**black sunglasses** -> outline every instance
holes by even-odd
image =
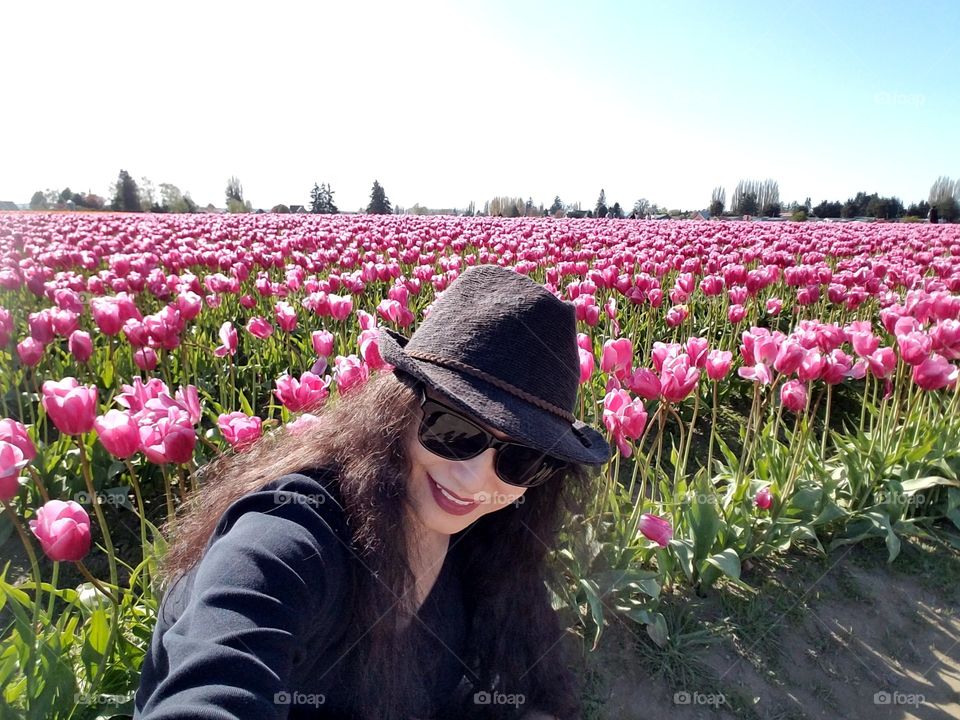
[[[465,462],[492,447],[496,450],[495,470],[499,478],[510,485],[527,488],[542,484],[556,471],[567,463],[529,446],[498,439],[484,429],[451,408],[427,396],[425,389],[421,383],[419,390],[421,398],[420,403],[423,414],[419,429],[419,441],[426,449],[446,459]]]

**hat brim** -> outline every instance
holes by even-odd
[[[382,326],[379,330],[378,345],[383,360],[426,383],[447,397],[457,408],[482,420],[493,427],[552,456],[571,462],[589,465],[601,465],[609,461],[612,452],[603,434],[578,419],[572,424],[553,414],[527,402],[488,382],[445,367],[411,357],[403,349],[409,338]]]

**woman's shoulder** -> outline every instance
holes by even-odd
[[[221,515],[207,546],[228,533],[240,518],[251,513],[257,513],[281,518],[304,526],[313,533],[323,545],[335,540],[347,547],[351,544],[351,535],[336,477],[331,471],[315,468],[309,468],[270,479],[257,489],[234,500]]]

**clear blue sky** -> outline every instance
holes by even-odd
[[[960,2],[810,2],[791,6],[765,2],[401,2],[94,2],[55,2],[18,2],[5,8],[0,63],[9,72],[0,124],[5,154],[0,169],[0,199],[26,203],[34,190],[66,187],[107,195],[121,167],[154,183],[171,182],[200,202],[223,206],[226,180],[236,174],[254,207],[307,202],[314,181],[331,183],[340,209],[354,210],[366,204],[375,177],[396,206],[461,207],[499,195],[529,196],[548,205],[555,196],[592,207],[600,189],[627,208],[640,196],[669,208],[705,208],[713,186],[726,186],[728,200],[739,178],[777,179],[783,201],[845,199],[859,190],[897,196],[907,204],[924,198],[937,175],[960,177]]]

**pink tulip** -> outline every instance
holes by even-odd
[[[86,363],[92,355],[93,349],[92,341],[89,334],[80,330],[75,330],[70,336],[68,342],[68,350],[79,363]]]
[[[710,380],[717,381],[722,380],[728,373],[732,364],[732,352],[724,350],[713,350],[708,353],[705,364],[705,368],[707,375]]]
[[[334,338],[333,334],[326,330],[321,330],[317,331],[313,331],[311,335],[311,339],[314,350],[319,357],[328,357],[333,353],[334,343]]]
[[[79,435],[93,429],[96,416],[97,402],[97,388],[93,386],[80,386],[74,377],[66,377],[59,381],[47,380],[42,384],[42,404],[47,414],[61,433],[69,435]]]
[[[363,310],[357,309],[356,314],[361,331],[364,330],[373,330],[377,328],[377,323],[376,316]]]
[[[143,347],[134,352],[134,362],[142,371],[149,372],[155,369],[158,363],[158,358],[155,351],[149,347]]]
[[[755,503],[757,507],[763,510],[768,510],[772,506],[773,496],[769,488],[770,487],[765,487],[758,491],[755,497]]]
[[[740,377],[762,385],[769,385],[772,381],[772,376],[769,367],[765,364],[761,362],[754,365],[749,365],[740,367],[737,372]]]
[[[583,384],[589,381],[592,376],[595,369],[595,359],[593,353],[578,346],[579,361],[580,369],[579,383]]]
[[[30,367],[34,367],[39,364],[44,352],[45,346],[40,342],[31,337],[27,337],[17,345],[17,351],[21,363]]]
[[[660,376],[661,394],[668,402],[679,403],[692,393],[698,383],[700,374],[698,369],[691,364],[689,356],[681,354],[676,357],[665,359]]]
[[[203,306],[203,299],[197,294],[191,291],[185,291],[176,298],[175,305],[183,319],[189,322],[195,319],[201,313]]]
[[[314,415],[307,413],[303,413],[295,420],[288,422],[285,426],[286,430],[292,434],[299,435],[306,431],[320,421],[320,418]]]
[[[350,315],[353,310],[353,304],[352,297],[348,296],[341,296],[330,293],[328,299],[331,316],[336,320],[343,321]]]
[[[111,409],[105,414],[97,417],[94,422],[94,427],[101,443],[108,453],[119,459],[124,459],[133,455],[140,447],[140,438],[138,424],[129,413],[115,409]]]
[[[0,305],[0,347],[6,347],[7,344],[14,331],[14,325],[11,313],[5,308]]]
[[[739,304],[733,304],[728,309],[728,318],[729,322],[736,325],[743,321],[746,315],[746,310],[744,306]]]
[[[794,338],[787,338],[780,346],[773,364],[774,368],[780,373],[786,375],[792,374],[797,371],[806,355],[808,351]]]
[[[141,448],[150,462],[163,465],[168,463],[183,464],[189,462],[192,457],[196,441],[196,432],[185,415],[178,419],[163,418],[152,424],[139,426],[139,431]]]
[[[659,377],[653,372],[646,368],[636,368],[625,380],[625,384],[630,391],[643,398],[649,400],[654,400],[660,395],[661,389],[661,383]]]
[[[897,359],[894,350],[890,347],[884,347],[878,349],[871,354],[864,357],[871,373],[878,379],[885,379],[891,376],[896,366]]]
[[[622,338],[614,340],[607,340],[603,346],[600,366],[601,372],[615,376],[619,379],[623,379],[628,374],[632,361],[632,344],[629,338]]]
[[[952,386],[958,381],[958,368],[940,355],[934,353],[913,368],[913,381],[924,390],[930,391]]]
[[[577,343],[580,348],[593,354],[593,344],[592,340],[588,334],[582,333],[577,333]]]
[[[783,307],[783,302],[779,298],[771,297],[766,301],[765,308],[767,313],[774,316],[779,315]]]
[[[939,321],[935,327],[930,331],[930,335],[932,342],[932,349],[936,352],[949,360],[956,360],[960,359],[960,320],[947,318]]]
[[[654,341],[651,353],[651,361],[657,373],[662,372],[664,362],[668,359],[676,357],[684,351],[683,346],[678,343],[664,343],[660,341]]]
[[[216,357],[223,357],[228,354],[233,355],[236,353],[238,344],[238,334],[231,322],[227,321],[222,324],[218,333],[221,344],[213,350]]]
[[[254,316],[249,319],[245,329],[255,337],[262,340],[268,338],[273,332],[273,327],[265,318],[258,316]]]
[[[708,341],[704,338],[693,336],[687,340],[684,347],[686,352],[695,366],[700,369],[705,369],[709,346]]]
[[[780,389],[780,398],[783,406],[795,414],[799,414],[805,410],[807,401],[807,394],[806,385],[798,380],[789,380],[782,385]]]
[[[307,408],[311,408],[325,401],[329,393],[330,376],[323,379],[307,370],[297,379],[285,374],[275,381],[276,387],[275,394],[279,401],[291,412],[298,412]]]
[[[685,321],[689,314],[687,307],[683,305],[675,305],[668,310],[665,318],[665,322],[668,327],[676,327],[680,325]]]
[[[218,426],[223,436],[234,449],[241,450],[245,449],[261,436],[262,428],[262,420],[257,416],[249,416],[242,412],[234,412],[227,414],[220,414],[218,418]]]
[[[631,400],[629,394],[622,389],[609,391],[604,399],[603,422],[612,435],[621,454],[625,457],[630,457],[632,453],[632,448],[626,439],[638,439],[642,434],[647,422],[647,414],[640,399]]]
[[[369,376],[369,366],[354,354],[347,356],[336,356],[334,364],[334,377],[339,393],[344,394],[354,387],[364,384]]]
[[[15,445],[4,440],[0,440],[0,499],[8,502],[18,493],[20,485],[18,481],[20,470],[28,464],[29,460],[25,458],[22,450]]]
[[[62,501],[54,499],[47,502],[37,510],[36,518],[29,521],[30,529],[38,539],[44,552],[51,560],[75,562],[82,560],[89,550],[91,545],[90,521],[87,512],[75,501]]]
[[[36,449],[26,427],[20,422],[10,418],[0,419],[0,441],[5,441],[19,448],[27,461],[33,460],[36,456]]]
[[[30,313],[28,317],[28,325],[31,337],[38,342],[44,345],[47,345],[54,341],[55,335],[53,324],[52,308],[47,308],[38,312]]]
[[[274,307],[276,321],[281,330],[289,333],[295,331],[297,324],[297,317],[296,312],[292,306],[286,301],[278,301]]]
[[[836,349],[824,356],[824,362],[822,374],[823,380],[828,384],[833,385],[838,384],[848,377],[853,367],[853,362],[851,358],[841,350]]]
[[[252,295],[248,294],[243,294],[239,299],[239,303],[243,308],[248,309],[252,309],[256,307],[257,301]]]
[[[380,354],[379,346],[378,342],[379,332],[374,329],[362,331],[359,339],[360,353],[363,360],[371,370],[392,369],[392,365],[383,360]]]
[[[638,527],[641,534],[661,547],[667,547],[673,536],[673,529],[668,521],[658,516],[648,513],[643,513],[639,520]]]
[[[809,382],[819,379],[822,375],[825,363],[824,359],[820,352],[816,350],[808,350],[797,371],[798,379],[804,382]]]

